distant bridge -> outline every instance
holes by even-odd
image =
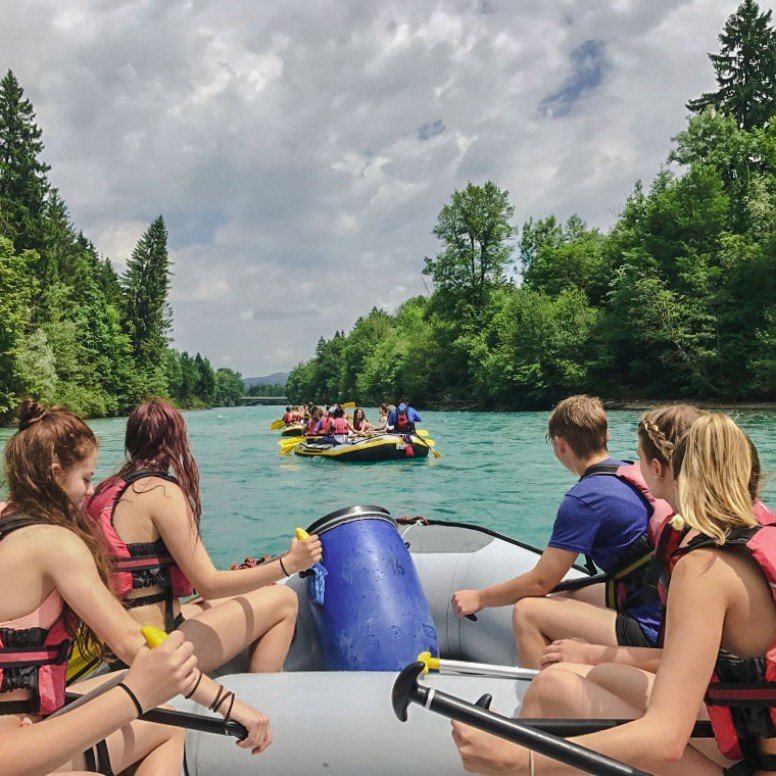
[[[243,396],[238,399],[238,403],[242,405],[287,405],[287,397],[283,396]]]

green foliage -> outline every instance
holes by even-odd
[[[219,368],[215,373],[215,388],[214,403],[218,406],[237,406],[239,399],[244,395],[244,389],[242,377],[239,372],[236,372],[228,368]]]
[[[240,376],[228,369],[215,374],[208,358],[167,350],[169,271],[166,229],[161,216],[151,224],[133,252],[124,277],[120,281],[109,261],[99,256],[90,240],[74,228],[66,205],[56,189],[50,188],[46,177],[49,167],[38,159],[43,147],[41,130],[35,123],[33,109],[11,71],[0,82],[0,422],[8,419],[23,395],[34,395],[46,402],[64,404],[83,415],[96,416],[126,412],[148,395],[171,395],[180,406],[210,406],[216,402],[233,404],[242,393]]]
[[[771,10],[761,13],[756,0],[744,0],[733,15],[729,17],[719,38],[722,45],[721,53],[709,55],[714,68],[719,88],[716,92],[705,93],[698,98],[688,102],[687,106],[691,111],[699,112],[710,106],[733,117],[740,128],[747,130],[765,126],[776,111],[776,36],[770,24],[772,14]]]
[[[30,101],[24,98],[23,89],[10,69],[0,82],[0,233],[11,239],[17,250],[30,249],[39,250],[42,242],[42,222],[48,188],[46,174],[50,168],[38,158],[44,147],[41,140],[42,132],[35,122],[35,115]]]
[[[469,183],[464,190],[454,192],[449,203],[443,207],[432,233],[442,242],[443,250],[433,259],[425,257],[424,274],[431,276],[441,298],[447,301],[446,307],[477,319],[487,300],[488,291],[504,282],[504,271],[513,251],[509,242],[515,231],[509,222],[515,211],[508,199],[509,193],[501,190],[489,180],[482,186]]]
[[[170,318],[167,300],[170,272],[167,245],[168,233],[162,216],[158,216],[152,223],[140,239],[127,264],[127,269],[121,280],[124,304],[124,320],[130,339],[133,359],[140,371],[140,379],[143,392],[149,394],[164,395],[168,389],[162,364],[162,357],[167,344],[167,333],[170,327]]]
[[[37,283],[30,278],[30,269],[36,255],[28,251],[20,255],[16,253],[10,240],[0,237],[0,420],[7,419],[15,408],[27,387],[22,369],[24,364],[23,352],[25,344],[25,335],[29,322],[29,307],[37,289]]]
[[[271,383],[267,384],[259,384],[251,386],[244,394],[248,396],[257,396],[278,397],[286,395],[286,385],[278,383]]]

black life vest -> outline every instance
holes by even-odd
[[[607,572],[606,585],[606,606],[622,613],[642,603],[654,600],[654,593],[647,588],[648,568],[653,557],[655,546],[655,539],[672,514],[670,506],[665,501],[653,498],[641,474],[638,464],[626,461],[622,464],[605,462],[599,464],[595,464],[587,469],[580,480],[593,476],[613,476],[626,485],[640,498],[648,512],[647,530],[627,548],[614,567]],[[586,558],[588,567],[595,568],[591,558]]]

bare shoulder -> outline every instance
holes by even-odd
[[[721,586],[727,583],[740,582],[740,570],[749,565],[748,561],[741,553],[721,548],[714,548],[710,547],[697,549],[682,556],[675,566],[672,575],[672,583],[677,582],[684,586],[692,586],[697,585],[705,588],[712,584]]]
[[[83,557],[84,553],[90,555],[88,548],[81,538],[68,528],[63,526],[48,524],[35,524],[16,530],[7,539],[12,549],[15,544],[19,549],[30,547],[34,549],[35,556],[42,559],[52,558],[61,559],[68,557]]]
[[[158,476],[148,476],[137,480],[131,484],[124,496],[124,500],[130,499],[134,496],[141,497],[143,501],[151,505],[160,504],[168,505],[178,502],[185,503],[185,498],[180,487],[177,483]]]

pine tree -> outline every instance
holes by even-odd
[[[144,376],[144,385],[140,387],[142,393],[163,394],[166,390],[166,381],[164,371],[164,353],[168,342],[167,333],[170,327],[170,316],[167,299],[170,283],[170,265],[167,246],[168,233],[161,215],[153,221],[136,246],[127,264],[127,269],[121,280],[124,298],[124,320],[131,343],[133,357],[139,373]]]
[[[744,0],[733,15],[729,17],[719,38],[723,48],[720,53],[709,55],[716,74],[719,89],[715,92],[704,93],[698,98],[687,102],[688,109],[694,112],[701,112],[709,105],[724,113],[731,114],[743,130],[764,126],[776,112],[776,33],[770,25],[772,10],[761,13],[755,0]]]
[[[12,240],[17,251],[28,249],[40,250],[42,242],[42,221],[48,187],[46,174],[50,168],[38,159],[43,150],[42,131],[35,122],[35,115],[31,102],[23,97],[24,91],[10,69],[0,83],[0,232]]]

